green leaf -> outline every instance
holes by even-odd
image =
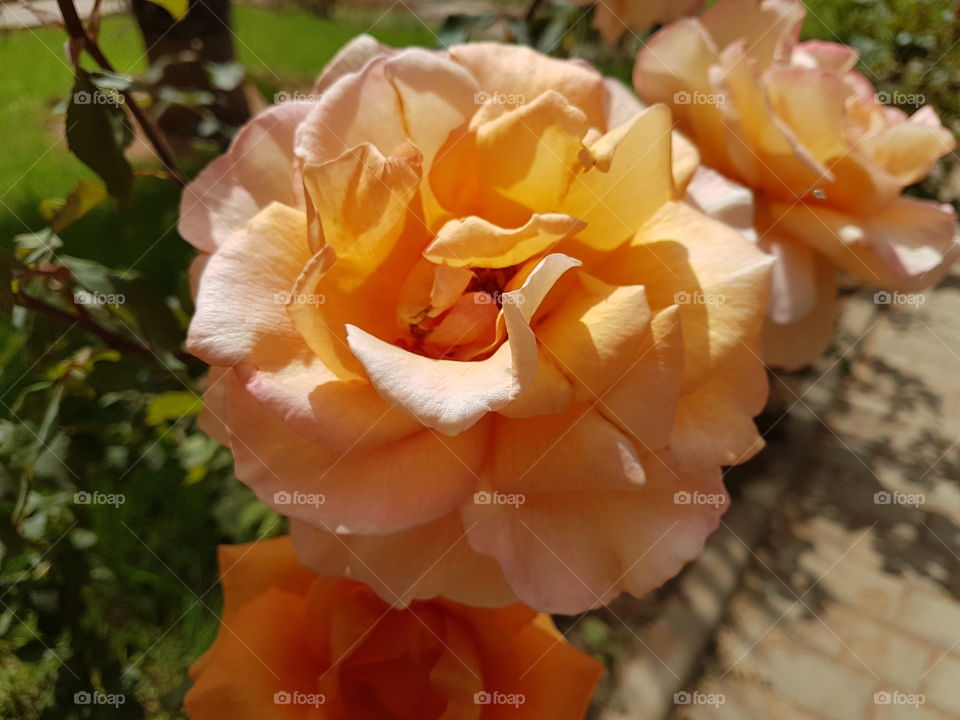
[[[203,406],[202,401],[193,394],[188,392],[172,391],[155,396],[150,402],[147,411],[146,421],[148,425],[154,426],[169,420],[178,420],[182,417],[199,413]]]
[[[138,338],[154,348],[173,352],[179,349],[184,339],[184,329],[164,297],[142,277],[118,278],[115,283],[119,292],[123,297],[122,307],[135,319]]]
[[[41,202],[40,209],[41,214],[54,232],[58,233],[81,218],[107,198],[108,194],[107,190],[103,183],[93,180],[81,179],[65,200],[46,200]]]
[[[65,255],[59,255],[58,259],[68,268],[77,282],[89,291],[104,294],[117,294],[117,289],[115,283],[117,272],[92,260]]]
[[[475,32],[479,32],[487,29],[492,26],[496,19],[496,14],[489,13],[480,15],[456,14],[449,15],[444,21],[438,32],[437,37],[439,44],[444,47],[467,42]]]
[[[132,76],[100,70],[90,73],[90,81],[97,87],[104,90],[108,90],[126,91],[132,89],[134,80]]]
[[[69,149],[85,164],[103,179],[110,194],[116,197],[124,197],[129,193],[133,178],[132,170],[123,152],[133,139],[133,132],[118,99],[124,96],[104,94],[91,80],[87,72],[77,67],[75,81],[66,116],[66,132]]]
[[[188,0],[149,0],[153,3],[167,10],[174,19],[175,20],[179,20],[186,15],[189,3]]]

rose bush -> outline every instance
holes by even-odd
[[[548,718],[575,720],[583,718],[600,673],[600,663],[568,645],[548,617],[519,604],[493,610],[474,608],[443,600],[419,601],[402,610],[391,608],[365,585],[351,580],[319,576],[299,565],[288,537],[239,546],[221,546],[219,560],[225,602],[220,631],[213,645],[190,670],[194,683],[184,702],[192,720],[306,720],[383,720],[387,718],[445,718],[461,720],[494,720],[498,718]]]
[[[670,578],[699,553],[726,506],[720,466],[744,461],[762,446],[751,419],[764,405],[768,387],[757,353],[770,260],[732,229],[677,201],[696,164],[687,150],[672,169],[670,114],[662,106],[643,109],[628,91],[581,62],[550,59],[525,48],[475,43],[435,53],[417,49],[395,52],[362,37],[343,49],[319,79],[310,102],[278,105],[255,118],[184,193],[180,231],[202,252],[193,271],[197,297],[187,348],[212,365],[204,426],[234,451],[237,476],[291,521],[291,534],[303,562],[324,575],[346,575],[367,582],[386,600],[399,604],[438,595],[478,605],[504,605],[520,599],[541,611],[576,612],[608,601],[622,591],[641,594]]]
[[[754,224],[762,247],[776,257],[764,344],[766,359],[773,365],[794,368],[809,364],[823,351],[831,338],[836,302],[836,267],[858,280],[890,291],[913,292],[938,282],[958,253],[954,238],[955,214],[949,206],[902,196],[903,188],[924,178],[937,158],[953,150],[956,144],[931,107],[923,107],[908,118],[901,110],[884,105],[865,76],[853,70],[858,56],[852,48],[823,41],[797,42],[806,10],[797,0],[720,0],[697,19],[679,20],[656,34],[637,59],[633,83],[644,101],[670,104],[681,130],[695,142],[705,165],[754,190]]]

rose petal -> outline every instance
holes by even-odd
[[[367,584],[388,603],[403,606],[414,600],[442,595],[454,601],[464,601],[479,607],[497,607],[517,601],[495,560],[478,554],[470,547],[464,526],[456,514],[450,514],[434,522],[384,537],[328,533],[298,519],[291,519],[291,536],[300,559],[305,565],[322,574],[348,576]]]
[[[482,425],[455,438],[441,439],[437,434],[425,429],[380,446],[333,452],[302,437],[255,400],[241,385],[239,378],[229,379],[227,417],[231,431],[236,475],[265,502],[278,511],[328,530],[379,534],[400,531],[430,522],[450,512],[463,498],[473,492],[485,452],[488,430]],[[422,472],[428,458],[432,472]],[[301,503],[293,493],[301,493]]]
[[[268,206],[221,247],[211,258],[200,281],[196,305],[197,310],[191,322],[186,345],[188,350],[212,365],[231,366],[246,362],[255,365],[285,362],[292,354],[299,354],[303,343],[284,311],[284,300],[309,257],[306,245],[306,220],[303,213],[276,202]]]
[[[424,257],[431,262],[456,267],[504,268],[520,264],[532,257],[546,252],[558,242],[577,233],[585,227],[585,223],[572,217],[556,213],[533,214],[525,224],[518,228],[501,228],[486,220],[475,216],[449,221],[440,231],[424,252]]]
[[[547,612],[574,613],[609,602],[624,590],[640,596],[674,576],[684,564],[701,554],[705,539],[716,527],[728,501],[717,469],[696,473],[677,473],[654,457],[644,461],[647,481],[641,489],[626,491],[588,489],[578,492],[528,492],[522,505],[489,504],[464,506],[462,511],[467,523],[477,522],[468,535],[471,543],[478,551],[496,556],[513,588],[522,600]],[[716,505],[675,503],[675,492],[701,493],[716,497]],[[505,451],[525,452],[519,436]],[[591,473],[579,464],[580,472]]]
[[[832,263],[819,253],[813,252],[813,263],[815,301],[807,313],[790,322],[782,324],[771,319],[763,327],[763,357],[768,366],[794,371],[811,365],[823,354],[833,339],[836,316],[838,311],[836,270]]]
[[[545,92],[552,91],[561,94],[569,104],[582,110],[590,126],[603,127],[603,78],[597,71],[575,62],[547,57],[525,46],[484,43],[470,43],[450,48],[450,56],[466,67],[477,80],[482,92],[520,96],[520,103],[530,103]]]
[[[612,152],[605,148],[600,154],[611,159],[607,170],[597,165],[577,173],[560,207],[562,212],[587,222],[587,226],[578,235],[579,242],[599,250],[610,250],[625,242],[666,202],[671,200],[674,192],[671,176],[671,134],[670,113],[665,107],[655,106],[636,116],[628,127],[612,130],[620,140]],[[645,181],[643,193],[638,193],[635,174],[642,167]]]
[[[313,89],[314,94],[320,94],[328,89],[343,76],[360,71],[366,65],[369,60],[382,55],[393,55],[395,51],[391,48],[383,45],[370,35],[362,34],[355,37],[345,44],[334,56],[326,66],[315,82]]]
[[[228,152],[212,161],[184,190],[181,198],[178,233],[201,251],[212,252],[271,202],[279,202],[302,210],[304,205],[294,167],[294,134],[297,127],[313,109],[311,103],[285,103],[270,107],[255,117],[237,133]]]
[[[536,336],[545,352],[574,386],[576,400],[591,400],[601,396],[637,363],[640,351],[649,328],[650,312],[643,286],[611,286],[581,272],[577,277],[579,284],[545,320],[537,325]]]

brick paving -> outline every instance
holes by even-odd
[[[605,720],[768,720],[831,720],[960,719],[960,272],[956,272],[938,289],[909,305],[881,305],[865,290],[846,298],[837,347],[809,373],[774,379],[777,411],[761,419],[770,447],[753,461],[727,475],[735,501],[705,553],[657,598],[657,613],[636,633],[598,718]]]

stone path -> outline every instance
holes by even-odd
[[[879,305],[866,290],[846,299],[838,349],[808,374],[774,380],[781,405],[792,407],[786,419],[773,412],[762,419],[770,446],[758,458],[727,476],[735,501],[704,555],[656,597],[656,614],[627,642],[629,649],[599,719],[676,720],[872,720],[960,718],[960,270],[937,290],[910,304]]]

